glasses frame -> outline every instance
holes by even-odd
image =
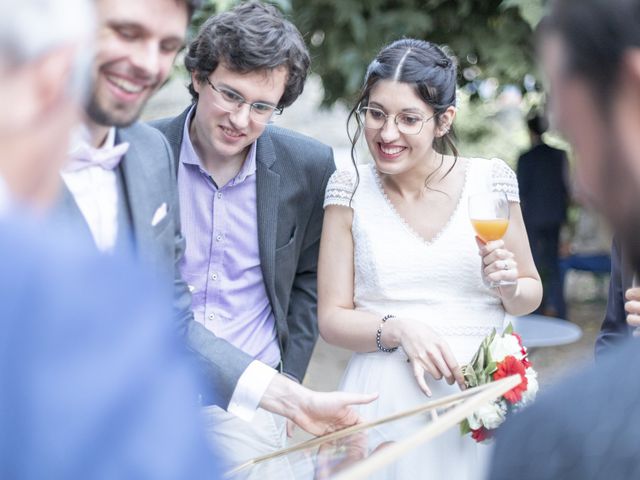
[[[281,115],[283,111],[283,107],[279,107],[263,102],[249,102],[239,94],[230,90],[229,91],[240,98],[232,103],[234,103],[237,111],[245,104],[249,105],[249,114],[251,119],[257,123],[265,125],[270,123],[274,115]],[[267,116],[265,112],[264,117],[266,121],[263,121],[261,117],[256,118],[256,114],[251,115],[256,105],[265,106],[271,108],[271,113]],[[224,97],[225,93],[212,83],[209,78],[206,78],[207,82],[212,89],[222,97],[224,101],[228,101]],[[231,113],[235,110],[230,110],[216,102],[214,102],[216,106],[227,112]]]
[[[402,134],[409,135],[418,135],[421,133],[425,123],[437,116],[437,112],[425,119],[422,119],[420,127],[418,131],[414,133],[410,133],[404,132],[398,122],[397,117],[400,115],[407,115],[422,116],[418,114],[412,114],[404,112],[401,112],[397,114],[388,114],[379,108],[366,106],[358,108],[357,112],[357,116],[364,129],[373,130],[380,130],[384,128],[390,117],[393,117],[395,126]],[[371,110],[379,112],[386,118],[380,127],[367,127],[365,119],[366,112]]]

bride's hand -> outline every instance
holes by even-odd
[[[431,392],[425,379],[425,372],[430,374],[434,379],[439,380],[444,377],[449,385],[456,382],[462,390],[466,388],[462,371],[449,346],[433,329],[414,320],[398,318],[393,323],[397,329],[399,342],[412,365],[414,375],[420,387],[427,396],[431,397]]]
[[[505,285],[498,288],[501,299],[507,299],[514,297],[517,291],[517,282],[519,274],[518,269],[518,265],[512,252],[506,249],[503,240],[496,240],[485,243],[476,236],[476,241],[479,248],[479,253],[482,258],[483,264],[482,274],[485,279],[490,282],[509,281],[516,283],[512,285]]]

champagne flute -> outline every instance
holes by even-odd
[[[509,224],[509,216],[510,210],[508,198],[504,192],[489,192],[470,195],[468,199],[468,207],[469,215],[472,225],[478,236],[482,241],[487,242],[497,240],[502,238],[506,232]],[[492,288],[508,285],[513,285],[518,282],[513,281],[502,280],[495,282],[490,280],[489,285]]]

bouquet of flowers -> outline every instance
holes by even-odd
[[[520,337],[509,324],[502,335],[498,335],[495,330],[484,340],[470,363],[462,368],[467,388],[477,387],[516,374],[521,376],[521,383],[497,399],[481,408],[461,422],[460,427],[462,435],[470,433],[473,439],[479,442],[485,442],[491,439],[495,430],[500,426],[510,412],[519,410],[534,400],[538,389],[537,374],[531,365],[527,357],[527,350],[523,345]]]

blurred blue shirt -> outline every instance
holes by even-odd
[[[0,215],[0,479],[218,479],[221,464],[210,451],[203,436],[196,403],[196,391],[190,367],[175,341],[170,316],[170,294],[155,290],[156,280],[126,254],[101,256],[92,248],[78,244],[72,230],[33,222],[17,216]]]

